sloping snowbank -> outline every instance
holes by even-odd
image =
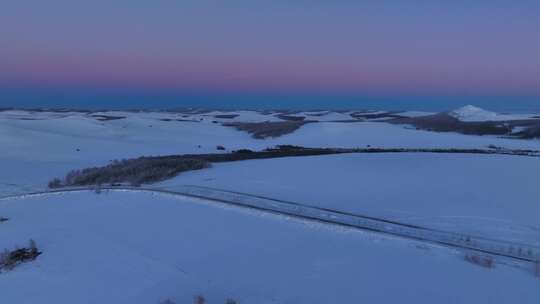
[[[194,295],[203,293],[210,303],[222,303],[227,297],[235,298],[241,303],[460,303],[464,302],[481,303],[537,303],[540,298],[538,278],[522,270],[501,265],[489,270],[466,262],[449,250],[403,240],[385,238],[368,233],[335,228],[232,208],[220,208],[197,201],[166,196],[127,192],[123,193],[83,193],[27,198],[22,200],[0,201],[0,213],[10,218],[0,229],[0,247],[11,247],[34,238],[43,253],[36,261],[22,265],[10,272],[0,274],[0,289],[5,303],[155,303],[168,297],[179,303],[190,303]]]
[[[199,185],[260,195],[312,205],[385,218],[450,231],[540,245],[540,206],[537,199],[540,195],[540,188],[536,186],[540,158],[485,155],[443,154],[416,154],[412,153],[384,154],[355,154],[276,159],[217,164],[212,168],[196,172],[188,172],[159,185],[173,190],[177,185]]]

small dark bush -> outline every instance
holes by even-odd
[[[0,217],[0,223],[3,222],[10,220],[8,218]]]
[[[17,248],[11,251],[6,248],[0,255],[0,272],[3,270],[7,271],[11,270],[18,265],[22,263],[35,260],[41,253],[37,248],[36,244],[34,240],[30,240],[27,248]]]
[[[206,300],[202,295],[198,295],[194,297],[194,304],[205,304]]]
[[[493,268],[494,266],[494,262],[492,257],[490,256],[485,255],[481,255],[474,253],[469,253],[465,255],[465,260],[471,263],[487,268]]]
[[[51,189],[59,188],[62,187],[62,182],[59,178],[55,178],[48,183],[48,187]]]
[[[217,145],[216,148],[218,150],[225,150],[225,147],[221,145]]]

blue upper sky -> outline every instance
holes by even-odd
[[[300,0],[250,1],[246,0],[216,1],[202,0],[184,1],[100,0],[88,1],[66,0],[5,0],[0,13],[0,106],[17,106],[147,108],[186,106],[239,107],[319,107],[332,108],[378,106],[401,108],[414,100],[425,108],[466,103],[484,103],[488,106],[515,108],[525,105],[534,107],[540,100],[540,1],[518,0],[464,1],[420,0],[398,1],[339,1]]]

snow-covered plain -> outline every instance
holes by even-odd
[[[535,303],[540,299],[539,280],[523,270],[504,265],[487,269],[465,262],[462,255],[451,250],[430,245],[249,211],[189,199],[150,194],[106,192],[99,195],[92,193],[78,193],[29,198],[22,200],[0,201],[0,211],[12,219],[1,226],[0,237],[3,245],[14,246],[30,238],[35,239],[44,253],[35,262],[24,264],[13,271],[0,274],[0,290],[7,303],[156,303],[169,297],[178,303],[190,303],[194,295],[203,294],[210,303],[224,303],[226,298],[233,298],[242,303]]]
[[[258,195],[367,215],[444,230],[511,241],[517,241],[540,246],[540,205],[538,201],[540,190],[536,185],[540,158],[492,155],[434,154],[357,154],[259,160],[217,164],[206,170],[187,172],[155,186],[173,190],[181,185],[197,185]]]
[[[197,294],[204,294],[211,303],[219,303],[230,297],[245,303],[374,303],[538,303],[540,299],[540,278],[534,276],[532,269],[499,264],[494,269],[486,269],[463,261],[463,253],[426,244],[218,205],[207,201],[134,192],[112,192],[99,195],[88,193],[50,195],[0,201],[0,216],[10,220],[0,223],[0,250],[24,244],[32,237],[44,253],[37,260],[0,275],[0,303],[86,303],[156,303],[165,297],[186,304]],[[448,231],[459,232],[540,246],[540,203],[540,190],[535,184],[540,158],[512,156],[402,153],[398,154],[363,154],[289,158],[216,164],[210,169],[184,173],[173,179],[152,186],[170,190],[189,184],[226,189],[396,220]],[[215,146],[222,145],[229,151],[244,148],[258,150],[281,144],[315,147],[484,148],[492,145],[505,148],[540,150],[540,140],[526,140],[421,131],[409,127],[362,119],[352,122],[348,112],[301,112],[289,114],[320,122],[306,124],[292,134],[261,140],[220,123],[281,121],[277,112],[223,111],[182,113],[150,112],[104,112],[100,113],[0,111],[0,196],[44,190],[50,178],[64,176],[69,170],[107,164],[110,160],[151,155],[219,152]],[[420,116],[425,113],[410,112],[399,115]]]
[[[0,165],[5,169],[0,172],[0,191],[4,193],[18,193],[42,189],[51,178],[64,175],[68,170],[106,164],[111,160],[149,155],[220,152],[215,147],[222,144],[228,151],[244,148],[258,150],[281,144],[300,145],[310,147],[360,147],[447,148],[484,148],[490,145],[509,148],[540,150],[540,140],[522,140],[482,136],[474,136],[451,133],[438,133],[416,130],[402,126],[378,122],[363,121],[355,122],[323,122],[306,124],[293,133],[276,138],[254,139],[247,134],[214,122],[213,116],[229,112],[215,112],[199,114],[128,112],[78,113],[74,112],[59,113],[43,112],[5,111],[0,113]],[[275,113],[264,114],[246,111],[235,112],[248,121],[276,120]],[[122,119],[103,121],[98,120],[91,115],[101,115],[126,117]],[[180,119],[188,121],[177,121],[173,119]]]

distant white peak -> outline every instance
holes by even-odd
[[[449,116],[450,115],[462,121],[494,121],[498,120],[499,116],[497,113],[485,110],[471,105],[468,105],[449,112]]]

